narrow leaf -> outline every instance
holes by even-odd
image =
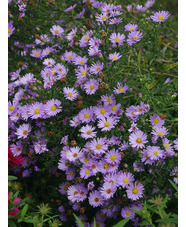
[[[178,187],[174,182],[169,179],[169,181],[176,191],[178,192]]]
[[[14,176],[10,176],[9,174],[8,179],[8,181],[17,180],[18,178]]]
[[[86,227],[84,225],[80,220],[75,214],[73,214],[76,220],[80,226],[81,227]]]
[[[130,217],[129,217],[125,219],[123,219],[123,220],[119,222],[115,225],[112,227],[121,227],[125,226],[125,225],[130,219]]]
[[[28,209],[28,204],[26,204],[23,208],[21,213],[21,217],[24,217]]]

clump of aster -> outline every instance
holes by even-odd
[[[24,138],[22,139],[27,138],[28,135],[31,130],[31,128],[30,124],[23,124],[19,126],[19,129],[18,127],[15,133],[18,137],[18,139],[22,138]]]
[[[127,23],[129,24],[125,25],[124,29],[125,27],[125,31],[130,31],[128,32],[135,31],[138,29],[138,25],[136,24]]]
[[[47,102],[44,107],[44,111],[50,116],[54,116],[63,110],[61,110],[62,106],[61,108],[61,102],[58,100],[53,99],[48,101]]]
[[[123,55],[119,55],[121,54],[116,52],[112,54],[109,54],[109,58],[107,58],[113,62],[114,61],[115,61],[119,60],[122,56]]]
[[[127,43],[130,47],[131,46],[135,43],[139,42],[143,36],[141,32],[139,31],[131,31],[128,36]]]
[[[94,207],[97,207],[103,205],[104,199],[99,191],[95,190],[96,191],[92,191],[89,196],[89,204]]]
[[[135,148],[140,149],[138,148],[143,148],[148,141],[147,140],[147,135],[143,132],[139,130],[137,131],[132,133],[129,137],[129,141],[132,147]]]
[[[137,182],[135,182],[131,184],[127,187],[126,193],[127,191],[127,196],[128,198],[133,200],[137,200],[143,196],[143,193],[144,187],[141,183]]]
[[[170,15],[171,14],[167,11],[160,11],[155,13],[153,13],[155,14],[151,16],[151,19],[155,22],[159,22],[160,25],[163,21],[164,22],[167,18],[168,20],[168,18]]]
[[[99,86],[99,82],[95,79],[89,79],[84,85],[84,87],[86,94],[90,95],[95,94],[95,93],[97,90]]]
[[[64,29],[62,28],[58,25],[53,25],[51,29],[50,30],[52,34],[56,36],[60,36],[64,33]]]
[[[118,47],[122,45],[123,45],[123,43],[125,39],[125,35],[123,34],[117,33],[113,32],[115,33],[112,33],[109,39],[111,42],[113,47],[117,47],[118,45]]]
[[[79,93],[78,93],[76,89],[72,88],[65,87],[64,86],[63,91],[65,98],[71,101],[75,100],[77,97]]]
[[[10,37],[13,33],[15,29],[15,27],[13,27],[13,21],[10,21],[8,24],[8,37]]]
[[[129,88],[126,84],[122,85],[124,84],[118,82],[117,84],[117,88],[114,88],[114,92],[115,94],[126,93],[126,92]]]
[[[92,64],[90,68],[90,73],[97,75],[98,74],[102,71],[104,65],[105,64],[100,62],[100,61],[97,62]]]
[[[87,125],[85,126],[84,126],[80,129],[81,135],[81,137],[85,139],[92,138],[96,136],[97,132],[93,131],[95,130],[95,127],[94,127]]]

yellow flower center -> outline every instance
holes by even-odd
[[[105,109],[101,109],[100,112],[101,114],[105,114],[106,113]]]
[[[23,132],[23,135],[27,135],[28,133],[27,129],[26,131],[25,129]]]
[[[107,18],[106,16],[102,16],[102,20],[104,21],[108,19]]]
[[[137,143],[141,143],[142,142],[141,138],[137,138],[136,141]]]
[[[105,127],[109,127],[110,125],[110,123],[106,121],[104,124]]]
[[[135,29],[132,27],[128,30],[133,31]]]
[[[123,86],[122,88],[121,86],[118,90],[119,92],[123,92],[124,90]]]
[[[116,106],[115,105],[111,107],[111,110],[114,111],[116,110]]]
[[[109,168],[109,164],[104,164],[104,168],[106,169]]]
[[[72,56],[68,56],[68,59],[71,60],[72,60]]]
[[[46,50],[46,54],[49,54],[51,52],[47,51]]]
[[[138,37],[139,36],[134,36],[134,40],[135,38],[137,41]]]
[[[112,161],[116,160],[116,156],[115,155],[111,155],[110,158]]]
[[[86,42],[89,38],[89,36],[85,36],[84,40],[85,38]]]
[[[160,21],[164,19],[164,16],[160,16],[159,15],[158,20],[160,20]]]
[[[164,144],[164,147],[167,148],[170,146],[168,144]]]
[[[162,132],[158,132],[157,135],[163,136],[164,134]]]
[[[86,164],[89,160],[89,158],[85,158],[84,161]]]
[[[97,67],[96,70],[97,71],[101,70],[101,67]]]
[[[130,216],[131,212],[129,211],[127,211],[126,214],[128,216]]]
[[[110,103],[111,102],[111,98],[107,98],[106,102]]]
[[[101,149],[101,145],[99,144],[97,144],[96,147],[96,149]]]
[[[64,191],[67,191],[68,189],[68,187],[64,187]]]
[[[124,178],[123,181],[124,183],[128,183],[129,181],[129,179],[128,178]]]
[[[82,75],[86,75],[86,71],[82,71],[81,73]]]
[[[55,30],[55,34],[59,34],[59,30]]]
[[[115,60],[118,58],[115,56],[113,56],[112,59]]]
[[[87,119],[89,118],[89,114],[87,112],[85,115],[84,113],[84,118]]]
[[[51,73],[55,73],[56,71],[57,70],[52,70]]]
[[[156,124],[160,121],[156,118],[154,118],[153,122]]]
[[[121,40],[119,38],[115,38],[115,42],[119,42]]]
[[[133,194],[137,194],[138,193],[138,189],[137,188],[133,188],[132,191]]]
[[[37,114],[41,113],[40,112],[40,110],[39,109],[35,109],[34,113]]]
[[[90,130],[89,130],[85,133],[88,135],[89,135],[93,132]]]
[[[90,171],[89,170],[85,170],[85,174],[89,174]]]
[[[8,29],[8,33],[11,33],[11,29]]]
[[[11,111],[15,110],[14,109],[14,106],[10,106],[9,109]]]
[[[80,64],[84,64],[84,61],[82,60],[79,61]]]
[[[153,150],[153,153],[156,157],[159,153],[159,152],[155,150],[154,152]]]
[[[35,56],[39,56],[39,53],[37,52],[36,51]]]
[[[72,176],[73,174],[72,170],[71,172],[70,170],[69,175]]]
[[[71,97],[73,96],[72,93],[68,93],[68,96]]]
[[[90,88],[92,90],[96,87],[93,85],[91,85]]]
[[[54,111],[58,108],[54,105],[52,107],[51,105],[51,110]]]

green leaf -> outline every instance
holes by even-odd
[[[56,216],[53,216],[43,220],[43,222],[45,222],[54,218],[55,217],[59,217],[59,215],[54,215]]]
[[[169,179],[169,181],[176,191],[178,192],[178,187],[173,181]]]
[[[75,214],[73,214],[75,218],[80,226],[81,227],[86,227],[84,225],[80,220]]]
[[[146,65],[146,61],[148,60],[148,57],[146,57],[143,62],[142,66],[144,69]]]
[[[31,223],[35,224],[39,223],[39,220],[33,219],[26,219],[23,221],[27,223]]]
[[[9,174],[8,179],[8,181],[17,180],[18,178],[14,176],[10,176]]]
[[[141,50],[140,48],[137,58],[137,65],[140,66],[141,62]]]
[[[96,221],[94,217],[94,227],[96,227]]]
[[[115,225],[112,227],[121,227],[125,226],[125,225],[130,219],[130,217],[129,217],[125,219],[123,219],[123,220],[119,222]]]
[[[24,217],[28,209],[28,204],[26,204],[23,208],[21,213],[21,217]]]
[[[8,222],[8,226],[11,227],[17,227],[16,223],[12,220],[10,219]]]
[[[148,222],[144,220],[145,221],[142,221],[140,226],[150,225],[149,224],[149,222]]]

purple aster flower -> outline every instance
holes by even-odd
[[[118,184],[118,185],[123,186],[121,187],[125,188],[134,181],[134,177],[132,173],[129,172],[125,173],[127,172],[122,173],[122,172],[118,174],[118,180],[117,178]]]
[[[144,186],[140,183],[137,182],[133,183],[128,186],[126,191],[127,193],[128,198],[133,200],[137,200],[143,196],[143,194]]]
[[[93,181],[92,181],[90,182],[89,182],[87,186],[88,190],[92,190],[95,186]]]
[[[136,8],[137,11],[140,12],[144,12],[148,9],[147,8],[142,6],[143,5],[137,5]]]
[[[90,95],[95,94],[95,93],[97,90],[99,86],[99,82],[95,79],[89,79],[84,85],[84,87],[86,94]]]
[[[90,68],[90,73],[95,74],[96,75],[100,73],[103,68],[104,64],[105,63],[101,63],[100,61],[97,62],[92,64]]]
[[[130,217],[130,219],[134,218],[135,214],[135,212],[130,209],[132,207],[128,206],[123,208],[122,208],[121,212],[121,216],[124,218],[126,218]]]
[[[88,67],[86,64],[82,66],[77,66],[79,67],[75,69],[76,75],[78,78],[86,78],[86,75],[90,73],[88,73],[89,69]]]
[[[101,40],[96,37],[92,37],[91,39],[90,37],[89,43],[90,47],[100,47],[98,46],[102,44],[102,40]]]
[[[163,22],[167,19],[168,19],[168,18],[170,15],[171,14],[167,11],[158,11],[160,12],[153,13],[155,14],[151,16],[151,19],[155,22],[159,22],[159,24]]]
[[[145,5],[146,8],[150,8],[154,5],[155,1],[156,0],[148,0],[145,4]]]
[[[64,56],[65,61],[69,62],[70,63],[74,61],[77,56],[74,52],[70,51],[71,52],[65,51]]]
[[[117,187],[118,185],[118,174],[116,173],[109,173],[104,176],[104,180],[105,184],[106,182],[111,183]]]
[[[31,130],[31,128],[30,124],[23,124],[19,126],[19,129],[18,127],[15,133],[18,137],[18,139],[22,138],[24,138],[22,139],[27,138],[28,135]]]
[[[115,18],[117,17],[113,18],[109,20],[109,24],[112,24],[110,25],[114,24],[119,25],[117,24],[122,23],[122,19],[120,18]]]
[[[119,148],[119,150],[123,151],[127,149],[128,147],[129,149],[129,145],[128,142],[123,141],[123,142]]]
[[[29,177],[32,172],[31,170],[27,169],[22,172],[22,177]]]
[[[115,47],[123,45],[124,39],[125,39],[125,35],[123,34],[117,33],[113,32],[115,33],[112,33],[109,39],[111,42],[113,47]]]
[[[130,132],[136,132],[140,129],[136,126],[138,125],[133,122],[131,125],[131,128],[127,130]]]
[[[117,84],[117,88],[114,88],[114,92],[115,94],[126,93],[126,92],[129,88],[126,84],[122,85],[124,84],[118,82]]]
[[[96,118],[101,119],[105,119],[106,116],[107,118],[110,114],[110,109],[108,104],[104,104],[103,106],[101,105],[95,106],[93,110],[96,117]]]
[[[178,151],[178,138],[172,142],[174,142],[174,149]]]
[[[73,147],[69,149],[71,150],[68,152],[67,151],[66,157],[70,162],[74,162],[81,157],[82,157],[83,154],[79,147],[75,146],[77,147]]]
[[[30,118],[31,117],[33,119],[42,118],[43,113],[44,111],[44,107],[43,109],[44,105],[42,103],[36,102],[30,106],[28,110],[28,114]]]
[[[42,52],[42,57],[48,56],[48,55],[54,51],[54,49],[50,47],[46,47]]]
[[[88,123],[93,120],[93,112],[88,108],[84,108],[86,109],[81,110],[78,115],[79,119],[82,123]]]
[[[76,8],[77,4],[73,4],[75,5],[72,5],[63,11],[67,12],[70,12]]]
[[[66,37],[68,41],[71,41],[75,36],[77,32],[77,28],[76,27],[73,29],[72,30],[70,33],[68,33]]]
[[[149,120],[152,125],[152,126],[156,126],[161,127],[164,123],[165,121],[164,120],[160,118],[158,114],[153,114],[150,118],[150,120]]]
[[[101,101],[102,101],[106,104],[110,104],[115,101],[115,98],[113,94],[109,95],[102,95],[101,97]]]
[[[104,183],[102,187],[100,189],[101,195],[104,197],[102,198],[109,199],[112,197],[113,197],[114,193],[116,192],[117,188],[113,183],[109,183],[108,182]]]
[[[147,139],[147,135],[143,132],[139,130],[137,132],[133,132],[129,137],[129,141],[131,145],[133,148],[137,148],[137,149],[145,147],[145,145],[144,144],[148,142]]]
[[[64,29],[62,28],[58,25],[53,25],[51,29],[50,30],[52,34],[56,36],[60,36],[64,33]]]
[[[116,118],[111,117],[107,117],[99,120],[97,125],[99,129],[100,127],[101,129],[101,131],[109,131],[113,128],[114,128],[118,121],[117,119],[116,121]]]
[[[76,172],[75,168],[69,167],[66,171],[66,179],[69,181],[73,180],[75,178],[75,174]]]
[[[11,22],[8,22],[8,37],[10,37],[13,33],[15,29],[15,27],[13,27],[13,21],[9,21]]]
[[[165,137],[168,133],[168,130],[164,127],[160,127],[156,126],[154,130],[153,129],[152,133],[156,138],[161,137],[161,138]]]
[[[158,146],[147,146],[146,150],[147,154],[150,158],[150,160],[155,161],[161,159],[163,157],[164,153]]]
[[[87,125],[85,126],[84,126],[80,129],[81,135],[81,137],[85,139],[92,138],[96,136],[97,132],[93,131],[95,130],[95,127],[94,127]]]
[[[40,49],[33,49],[31,52],[30,56],[37,58],[42,58],[42,50]]]
[[[46,67],[51,67],[55,64],[55,60],[51,58],[47,58],[43,61],[43,65],[48,66]]]
[[[22,143],[23,142],[20,141],[16,142],[16,144],[11,144],[10,146],[11,152],[12,152],[14,156],[19,156],[22,152]]]
[[[104,138],[96,138],[98,139],[93,139],[90,143],[90,148],[93,152],[95,154],[100,154],[105,153],[105,152],[108,148],[108,146],[105,141]]]
[[[88,200],[89,198],[89,204],[94,207],[97,207],[103,205],[104,199],[99,191],[95,190],[96,191],[92,191],[90,194]]]
[[[107,152],[104,158],[105,158],[106,162],[108,162],[110,164],[119,164],[121,160],[121,156],[118,150],[115,150],[113,147],[113,149]]]
[[[90,39],[93,33],[92,31],[87,31],[82,37],[79,42],[80,47],[84,47],[88,46],[89,39]]]
[[[96,16],[96,21],[99,22],[103,23],[106,22],[107,23],[109,16],[106,14],[102,14],[98,16]]]
[[[88,58],[85,56],[84,57],[76,56],[73,62],[74,62],[75,65],[83,65],[87,63]]]
[[[125,25],[124,29],[125,27],[125,31],[130,31],[128,32],[135,31],[138,29],[138,25],[136,24],[127,23],[129,24]]]
[[[34,149],[36,153],[36,154],[40,154],[46,151],[48,151],[47,146],[47,142],[46,144],[45,138],[42,138],[41,140],[35,143],[34,144]]]
[[[89,167],[85,165],[84,164],[80,170],[80,177],[86,179],[90,178],[89,177],[94,175],[92,169]]]
[[[139,42],[143,36],[141,32],[139,31],[131,31],[128,36],[127,43],[130,47],[131,46],[135,43]]]
[[[63,110],[61,110],[62,106],[61,108],[61,103],[60,101],[56,99],[54,99],[47,101],[47,102],[44,107],[44,109],[49,116],[54,116],[60,112]]]
[[[174,152],[169,140],[167,138],[163,138],[162,140],[164,148],[165,148],[166,153],[167,157],[168,155],[169,157],[174,155],[176,153]]]
[[[109,58],[108,59],[112,61],[112,62],[118,60],[123,56],[116,52],[112,54],[109,54]]]
[[[63,91],[65,98],[71,101],[75,100],[77,98],[78,94],[77,90],[73,88],[64,87],[63,90]]]

